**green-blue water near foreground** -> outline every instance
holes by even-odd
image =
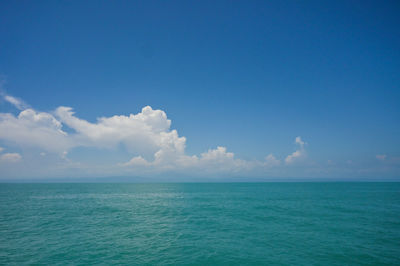
[[[259,265],[263,264],[302,265],[400,265],[400,183],[223,183],[193,184],[0,184],[0,264],[42,264],[59,265],[84,264],[88,265],[99,264],[179,265],[183,264],[202,265]]]

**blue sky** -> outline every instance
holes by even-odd
[[[169,176],[173,175],[282,177],[391,179],[400,177],[400,29],[399,2],[392,1],[165,1],[1,1],[0,6],[0,74],[2,78],[2,99],[0,103],[0,157],[1,179],[16,178],[103,176]],[[126,128],[119,126],[108,130],[118,131],[116,135],[95,137],[89,129],[74,124],[75,118],[97,125],[95,132],[101,131],[97,118],[141,113],[144,106],[151,106],[153,113],[147,113],[160,119],[149,124],[133,121],[128,135],[121,135]],[[176,158],[156,164],[155,152],[165,149],[160,139],[164,133],[171,137],[177,129],[177,143],[185,136],[183,153],[174,141],[166,158]],[[69,135],[61,140],[57,134],[47,137],[49,146],[38,140],[36,135],[49,129],[57,130]],[[31,109],[29,126],[18,118],[19,112]],[[26,102],[24,108],[16,108],[6,96]],[[168,118],[172,124],[159,131],[147,128],[166,123]],[[298,151],[300,156],[288,164],[287,157]],[[76,114],[71,114],[60,106],[71,107]],[[60,124],[60,128],[54,128],[54,121]]]

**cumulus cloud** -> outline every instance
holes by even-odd
[[[109,117],[101,117],[94,123],[78,118],[72,108],[60,106],[53,113],[39,112],[30,108],[21,111],[18,116],[8,113],[0,113],[0,139],[25,147],[35,147],[40,149],[44,152],[52,152],[59,153],[62,158],[66,159],[67,152],[74,147],[91,147],[113,149],[123,145],[129,152],[141,155],[125,165],[136,165],[145,160],[142,156],[153,159],[152,163],[146,164],[166,167],[173,165],[185,165],[191,163],[191,157],[185,155],[186,138],[179,136],[178,131],[170,129],[171,122],[163,110],[154,110],[149,106],[144,107],[138,114],[122,115],[117,115]],[[63,125],[74,131],[68,134],[63,130]]]
[[[306,156],[306,152],[304,147],[306,143],[303,141],[302,140],[300,136],[299,136],[295,138],[295,142],[299,147],[298,149],[291,154],[286,157],[285,159],[285,163],[287,164],[291,164],[301,160],[305,158]]]
[[[271,166],[276,166],[280,165],[280,160],[277,159],[274,155],[270,154],[265,158],[265,160],[264,165],[266,166],[273,167]]]
[[[19,161],[23,158],[22,157],[19,153],[5,153],[0,156],[0,160],[1,162],[5,162],[14,163]]]
[[[0,113],[0,139],[15,143],[21,146],[27,146],[36,147],[53,152],[60,152],[73,146],[73,142],[62,129],[62,124],[55,117],[48,113],[44,112],[38,112],[32,109],[28,109],[21,111],[18,116],[8,113]]]
[[[41,112],[28,107],[24,102],[14,97],[7,95],[3,97],[18,108],[23,109],[17,116],[10,113],[0,113],[0,140],[16,144],[22,147],[32,147],[38,149],[41,157],[52,158],[46,153],[55,153],[66,162],[72,162],[67,157],[68,152],[75,147],[92,147],[107,150],[117,149],[121,147],[133,156],[129,161],[120,163],[115,166],[125,169],[150,169],[158,171],[191,169],[196,171],[235,172],[257,168],[269,168],[279,166],[282,162],[270,153],[263,161],[251,160],[244,160],[236,158],[233,152],[228,151],[226,147],[219,146],[198,155],[189,155],[185,153],[186,143],[186,138],[179,135],[176,129],[171,129],[171,121],[163,110],[154,110],[149,106],[145,106],[139,113],[127,115],[116,115],[109,117],[100,117],[94,122],[90,122],[77,116],[71,107],[60,106],[54,112]],[[296,137],[295,142],[300,148],[284,159],[289,164],[305,156],[305,144],[300,137]],[[10,161],[17,161],[21,159],[20,154],[8,154],[5,158]]]
[[[215,149],[209,149],[208,151],[197,156],[198,155],[189,156],[183,153],[169,154],[168,156],[160,155],[160,151],[163,153],[163,149],[156,153],[153,161],[149,161],[140,156],[133,157],[131,160],[120,165],[142,168],[143,167],[151,167],[155,170],[172,170],[195,169],[201,169],[204,171],[211,171],[215,172],[226,171],[232,171],[234,172],[242,170],[250,166],[250,162],[234,158],[234,153],[227,151],[226,147],[218,147]]]
[[[5,149],[1,147],[0,147],[0,153]]]
[[[125,166],[150,166],[151,164],[141,156],[135,156],[137,157],[133,157],[132,159],[125,163],[120,164],[120,165]]]
[[[252,162],[247,161],[239,159],[236,159],[234,153],[227,151],[226,147],[218,147],[215,149],[211,149],[206,152],[201,154],[200,158],[198,158],[196,163],[201,167],[208,167],[212,169],[223,171],[227,171],[229,170],[234,171],[238,171],[246,169],[251,167]]]
[[[66,107],[60,107],[55,110],[54,114],[28,109],[21,111],[18,116],[8,113],[0,113],[0,139],[12,142],[22,146],[27,146],[36,147],[49,152],[57,152],[63,155],[72,148],[80,146],[89,146],[101,148],[114,148],[121,144],[125,146],[128,150],[134,153],[153,155],[159,160],[164,160],[184,153],[186,142],[185,138],[179,136],[177,130],[170,130],[171,121],[167,117],[164,111],[158,110],[153,110],[150,106],[146,106],[136,115],[104,117],[98,119],[97,123],[91,123],[75,116],[72,108]],[[73,133],[68,134],[62,129],[63,125],[73,129]]]
[[[149,106],[145,106],[140,113],[127,116],[122,115],[109,117],[103,117],[98,119],[97,123],[91,123],[75,116],[72,108],[66,107],[59,107],[55,112],[56,117],[63,123],[77,132],[71,136],[75,146],[90,146],[106,148],[114,148],[122,143],[130,152],[148,155],[154,155],[156,160],[164,160],[171,159],[183,154],[185,149],[186,141],[185,137],[179,137],[177,130],[170,130],[171,122],[163,110],[154,110]]]

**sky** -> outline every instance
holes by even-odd
[[[0,1],[0,180],[118,177],[156,178],[163,181],[174,180],[239,178],[243,180],[283,179],[400,180],[400,5],[398,1]]]

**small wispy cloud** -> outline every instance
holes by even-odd
[[[299,145],[300,145],[301,148],[304,148],[304,145],[307,144],[303,141],[302,140],[300,136],[299,136],[295,138],[295,143]]]
[[[9,162],[14,163],[19,161],[23,158],[22,157],[19,153],[4,153],[4,154],[0,154],[0,162]],[[3,147],[0,147],[0,153],[1,153],[5,150],[4,149]]]
[[[376,154],[376,159],[377,159],[381,161],[382,161],[386,160],[387,156],[388,155],[382,154],[378,154],[377,156]]]
[[[2,96],[4,100],[13,105],[18,109],[20,110],[24,110],[30,107],[29,106],[28,104],[27,104],[22,100],[16,97],[10,95],[4,94],[6,93],[1,93],[1,97]]]
[[[285,163],[287,164],[291,164],[305,157],[306,156],[306,152],[304,148],[304,147],[306,143],[302,140],[300,136],[299,136],[295,138],[295,142],[299,147],[299,149],[295,151],[291,154],[286,157],[285,159]]]
[[[0,156],[0,161],[4,162],[8,162],[13,163],[20,161],[22,158],[22,156],[18,153],[5,153]]]

